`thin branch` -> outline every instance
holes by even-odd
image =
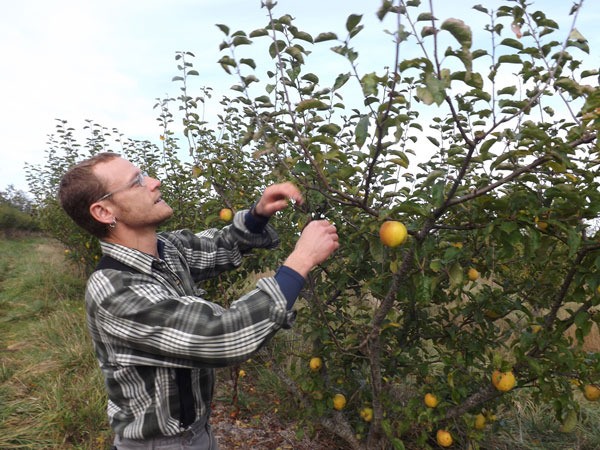
[[[399,35],[396,41],[395,54],[392,77],[392,85],[389,89],[389,98],[384,112],[380,119],[376,121],[376,149],[371,162],[367,170],[367,176],[364,183],[364,192],[363,205],[368,205],[370,194],[370,186],[375,174],[375,167],[378,159],[383,150],[383,144],[384,134],[383,125],[389,117],[394,98],[395,87],[398,83],[399,77],[398,71],[400,54],[400,39]],[[400,30],[401,20],[401,14],[397,14],[397,29]]]
[[[460,197],[454,199],[450,199],[441,207],[438,209],[442,210],[473,199],[483,195],[494,190],[500,186],[516,178],[522,174],[528,172],[541,165],[552,160],[552,156],[546,155],[537,159],[528,165],[517,169],[505,177],[485,187]]]

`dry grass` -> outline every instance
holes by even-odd
[[[600,352],[600,328],[597,323],[594,323],[589,334],[585,336],[582,345],[582,350],[590,352]],[[564,319],[570,315],[569,310],[575,310],[580,306],[575,303],[567,303],[561,309],[558,314],[558,319]],[[576,334],[576,326],[574,325],[566,330],[566,335],[573,339],[573,343],[577,341]],[[600,314],[600,308],[591,308],[590,313],[595,314]]]
[[[57,244],[40,239],[16,241],[0,241],[0,268],[3,276],[0,282],[0,394],[0,449],[102,449],[109,433],[105,410],[106,400],[103,386],[86,329],[83,308],[83,295],[84,281],[77,270],[65,261],[63,248]]]

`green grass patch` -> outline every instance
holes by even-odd
[[[30,238],[19,240],[0,240],[0,449],[34,448],[53,449],[99,449],[108,448],[111,436],[106,417],[106,397],[103,384],[85,324],[84,297],[85,279],[80,272],[67,261],[61,246],[46,238]]]

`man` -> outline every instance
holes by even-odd
[[[89,278],[86,290],[86,306],[89,329],[108,393],[108,414],[118,450],[149,448],[172,449],[217,449],[217,443],[210,430],[209,419],[214,383],[214,368],[236,364],[247,359],[279,329],[289,327],[293,319],[292,307],[310,270],[328,258],[339,246],[336,228],[326,221],[312,221],[304,230],[292,251],[274,277],[266,277],[258,281],[255,289],[233,303],[227,310],[205,299],[198,283],[241,264],[241,256],[253,248],[272,248],[278,244],[277,234],[267,222],[274,213],[285,208],[289,200],[303,202],[299,191],[291,182],[269,186],[251,210],[237,212],[231,225],[194,234],[186,230],[158,233],[156,227],[172,216],[172,208],[160,197],[160,181],[145,175],[130,162],[113,153],[101,153],[74,166],[62,178],[59,191],[61,205],[77,224],[100,239],[103,256],[97,269]]]

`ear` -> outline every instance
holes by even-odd
[[[97,202],[90,205],[89,210],[92,217],[99,222],[107,225],[113,222],[115,218],[115,214],[113,213],[112,208],[108,208],[104,205],[99,202]]]

